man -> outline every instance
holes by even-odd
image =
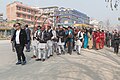
[[[81,50],[83,38],[83,34],[79,28],[79,32],[77,33],[76,40],[77,38],[76,43],[76,50],[78,55],[82,54],[81,53]]]
[[[48,46],[47,58],[50,58],[50,56],[53,56],[52,48],[53,44],[52,45],[52,40],[51,40],[53,35],[52,32],[51,26],[47,26],[46,29],[46,35],[47,39],[46,37],[47,41],[47,48]]]
[[[72,27],[69,26],[68,29],[68,37],[67,35],[68,43],[68,52],[71,56],[72,52],[73,40],[73,34]]]
[[[106,36],[106,43],[107,47],[111,47],[110,46],[111,35],[109,31],[107,31]]]
[[[73,42],[73,46],[75,52],[76,50],[76,45],[75,45],[78,32],[79,32],[79,29],[78,29],[74,27],[73,32],[74,30],[73,35],[74,33]]]
[[[112,31],[111,38],[111,47],[114,47],[114,31]]]
[[[65,54],[64,43],[65,45],[65,31],[64,31],[62,26],[60,26],[58,33],[57,31],[58,35],[57,38],[58,36],[58,48],[59,52],[58,55],[62,54],[60,53]]]
[[[115,30],[114,39],[114,53],[118,54],[119,50],[120,38],[120,36],[118,32],[116,31]]]
[[[57,36],[57,32],[55,27],[53,27],[52,32],[53,36],[52,36],[53,48],[53,53],[56,52],[57,52],[57,40],[58,40]]]
[[[41,30],[40,31],[41,27],[42,26],[36,26],[38,27],[34,29],[33,36],[32,44],[33,52],[33,56],[30,58],[36,58],[37,56],[38,48],[39,40],[39,36],[38,35],[40,34]]]
[[[26,58],[23,52],[24,48],[24,47],[27,43],[27,37],[26,33],[24,29],[21,29],[21,24],[20,23],[16,23],[15,27],[16,29],[12,38],[11,41],[15,41],[15,46],[18,60],[19,61],[15,64],[18,65],[20,64],[25,65],[26,63]],[[21,59],[22,57],[22,61]]]
[[[15,31],[15,24],[14,24],[12,29],[11,30],[11,40],[13,36]],[[15,41],[11,41],[12,45],[12,51],[15,52]]]
[[[25,25],[25,29],[27,36],[27,43],[26,48],[26,52],[30,52],[30,48],[31,40],[31,31],[28,27],[28,25]]]
[[[36,61],[45,61],[46,57],[46,53],[47,47],[46,48],[47,43],[46,45],[47,41],[46,38],[45,40],[46,36],[44,28],[41,28],[40,34],[38,36],[39,40],[38,38],[39,42],[38,47],[38,59],[37,57]]]

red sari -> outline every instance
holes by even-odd
[[[95,37],[96,43],[96,48],[97,50],[100,49],[100,32],[97,32]]]
[[[102,32],[100,34],[100,48],[103,49],[105,41],[104,42],[105,38],[105,34],[106,33]]]

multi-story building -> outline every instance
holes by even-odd
[[[6,25],[7,20],[5,19],[3,19],[3,13],[0,13],[0,27],[5,27]]]
[[[49,16],[49,18],[51,21],[52,23],[53,21],[53,26],[61,24],[73,25],[74,24],[89,24],[89,22],[90,18],[85,14],[82,13],[78,11],[73,9],[60,7],[60,8],[56,6],[54,6],[50,7],[38,8],[44,13],[48,13],[44,16]]]
[[[3,19],[3,15],[4,14],[0,13],[0,21],[4,20]]]
[[[6,9],[7,15],[8,22],[9,21],[22,21],[26,23],[26,24],[33,25],[35,20],[35,17],[39,17],[40,15],[39,14],[39,10],[36,8],[29,6],[26,5],[21,2],[16,2],[16,1],[12,3],[7,5]],[[42,20],[38,19],[36,22],[37,25],[38,23],[38,25],[42,23]]]
[[[36,22],[39,25],[45,24],[49,24],[55,26],[59,24],[89,24],[89,17],[87,15],[80,12],[76,10],[68,8],[64,8],[62,7],[60,8],[56,6],[48,7],[41,8],[37,7],[34,7],[28,6],[20,2],[14,2],[12,3],[7,5],[7,17],[8,21],[19,21],[19,20],[24,22],[30,25],[32,25]],[[37,17],[37,21],[36,19]]]
[[[44,15],[45,17],[46,15],[46,19],[45,24],[49,24],[53,26],[55,26],[55,11],[58,10],[59,7],[55,6],[53,6],[49,7],[39,8],[39,9]]]
[[[90,18],[85,14],[78,11],[74,9],[66,8],[63,7],[59,8],[59,9],[55,11],[55,16],[57,16],[56,19],[57,22],[55,23],[69,24],[67,25],[76,24],[89,24],[89,22]]]

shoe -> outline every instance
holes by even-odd
[[[71,55],[72,55],[72,53],[68,53]]]
[[[48,60],[50,57],[47,57]]]
[[[36,61],[41,61],[41,59],[36,59]]]
[[[76,54],[81,55],[79,52]]]
[[[54,55],[49,55],[52,57]]]
[[[25,52],[30,52],[30,50],[26,50]]]
[[[45,60],[46,59],[43,59],[43,63]]]
[[[34,55],[30,58],[36,58],[36,56]]]
[[[63,51],[62,54],[65,55],[65,51]]]
[[[59,52],[57,55],[61,55]]]
[[[21,64],[21,61],[19,61],[15,64],[17,65]]]
[[[26,61],[24,61],[20,64],[25,65],[26,63]]]
[[[14,52],[15,52],[15,49],[11,50]]]
[[[75,49],[72,51],[77,51]]]

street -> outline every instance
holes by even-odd
[[[16,54],[14,51],[13,53],[11,49],[11,45],[10,41],[6,40],[1,40],[0,43],[0,80],[120,80],[120,56],[113,53],[113,49],[111,47],[110,49],[105,47],[104,49],[96,51],[97,50],[93,50],[83,49],[82,48],[81,55],[77,55],[74,51],[72,55],[67,54],[63,55],[56,56],[58,55],[54,54],[54,56],[44,62],[36,62],[35,59],[31,59],[32,54],[33,56],[32,50],[29,54],[29,52],[25,52],[25,54],[27,58],[27,64],[23,66],[21,65],[15,65],[16,61],[17,61]],[[120,52],[119,53],[120,55]]]

